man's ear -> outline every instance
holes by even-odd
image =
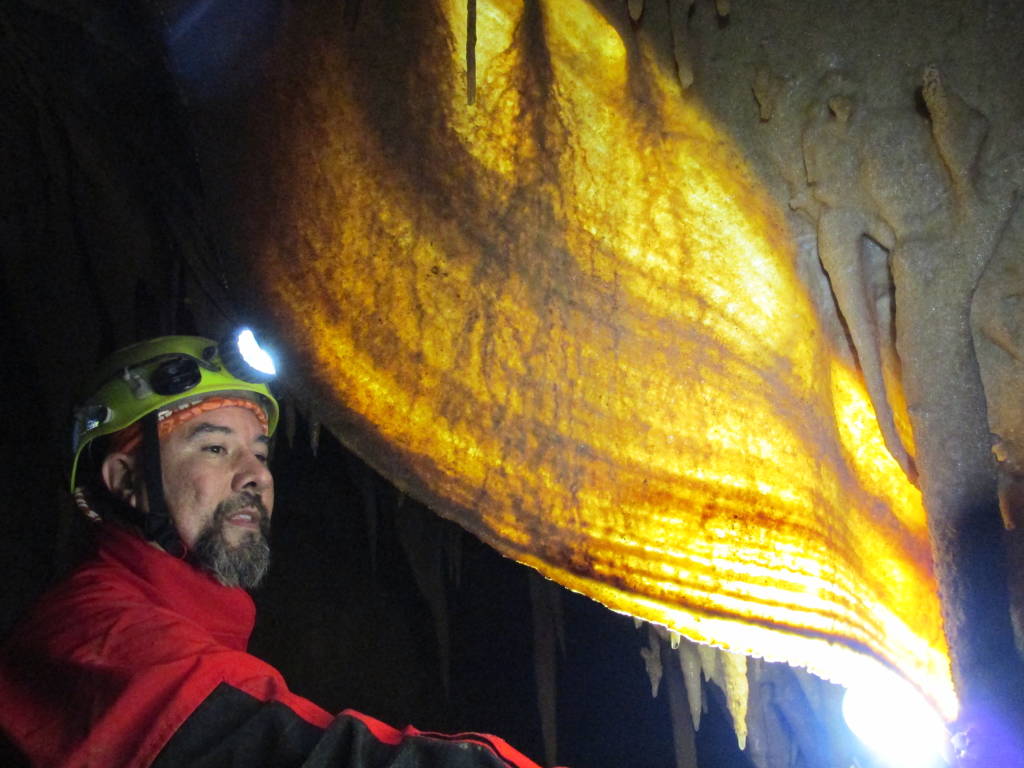
[[[139,498],[139,478],[136,471],[137,460],[135,455],[118,452],[114,452],[107,455],[101,466],[101,476],[109,491],[117,498],[133,507],[137,507]]]

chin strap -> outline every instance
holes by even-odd
[[[157,413],[153,412],[144,417],[142,425],[143,454],[142,459],[148,504],[148,512],[136,515],[142,519],[133,521],[141,526],[144,535],[147,539],[155,542],[174,557],[183,558],[187,552],[187,547],[181,540],[171,518],[167,507],[162,479]]]

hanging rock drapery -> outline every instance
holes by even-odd
[[[267,55],[258,105],[247,118],[246,134],[260,151],[207,144],[234,173],[234,202],[244,213],[233,234],[255,298],[270,315],[330,428],[392,481],[509,556],[610,607],[668,627],[693,641],[801,665],[836,682],[855,680],[872,658],[901,670],[951,719],[957,711],[920,493],[889,451],[861,374],[832,346],[801,278],[784,218],[731,141],[648,42],[630,33],[628,15],[605,15],[586,2],[474,3],[473,78],[466,77],[467,6],[454,2],[406,4],[375,13],[364,7],[357,25],[345,25],[326,9],[287,20]]]

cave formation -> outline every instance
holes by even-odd
[[[1013,689],[1021,679],[1008,602],[1017,594],[1017,539],[1024,457],[1020,396],[1024,275],[1018,193],[1024,178],[1020,38],[1024,14],[1013,2],[792,5],[704,2],[320,4],[148,3],[129,13],[76,3],[14,3],[3,9],[5,350],[17,369],[5,384],[17,425],[5,442],[9,578],[8,623],[65,558],[76,533],[61,493],[64,422],[78,377],[102,353],[145,334],[217,329],[241,318],[261,324],[289,353],[289,432],[278,451],[281,486],[293,481],[295,514],[279,518],[279,567],[263,598],[260,649],[319,701],[435,728],[487,728],[547,760],[603,764],[578,744],[610,726],[575,700],[590,697],[565,676],[586,657],[610,699],[647,675],[661,708],[636,707],[637,728],[661,745],[649,765],[694,765],[700,699],[709,700],[699,765],[715,765],[707,717],[731,723],[755,766],[869,764],[837,723],[835,689],[793,669],[691,643],[696,639],[780,659],[771,630],[743,648],[736,614],[720,636],[660,608],[644,617],[682,632],[632,624],[497,557],[421,507],[422,502],[508,555],[623,612],[631,596],[672,602],[606,564],[544,517],[549,507],[567,510],[576,537],[589,530],[580,491],[615,489],[597,508],[658,506],[621,490],[645,472],[624,472],[616,447],[578,435],[628,434],[630,397],[650,409],[688,379],[676,367],[719,371],[712,395],[785,415],[818,401],[822,367],[855,372],[891,465],[884,472],[921,488],[934,555],[921,549],[923,530],[894,547],[893,561],[925,574],[917,589],[939,592],[960,705],[972,714],[994,703],[1019,717]],[[537,689],[507,683],[522,717],[480,702],[503,690],[470,637],[487,621],[503,625],[508,649],[535,670]],[[392,688],[421,674],[400,702],[346,668],[378,648]],[[852,491],[828,499],[833,517],[891,499],[853,471]],[[820,443],[833,412],[757,423],[806,428],[809,446],[844,445],[842,435]],[[887,592],[891,573],[874,573],[853,544],[847,569],[871,587],[844,600]],[[769,271],[770,297],[797,318],[787,335],[752,312],[776,319],[749,273]],[[700,322],[715,315],[747,334],[718,354]],[[419,401],[434,432],[451,432],[448,448],[409,437]],[[678,179],[703,175],[726,196],[709,202],[677,191]],[[792,373],[783,364],[811,325],[818,353]],[[721,255],[756,241],[772,258],[730,268]],[[748,364],[743,338],[754,338],[758,355],[782,361],[769,375]],[[852,638],[899,667],[900,651],[870,640],[877,625]],[[757,507],[748,490],[728,496],[715,481],[726,512]],[[658,499],[694,504],[692,485],[665,484]],[[519,465],[548,469],[549,485],[520,481]],[[456,371],[502,369],[479,387]],[[601,641],[632,647],[618,659],[602,658]],[[734,293],[719,305],[707,298],[717,279]],[[703,304],[674,303],[684,283]],[[645,410],[644,428],[654,443],[660,423]],[[608,374],[595,361],[603,355],[625,362]],[[685,280],[659,277],[689,259]],[[392,402],[396,428],[373,407]],[[631,263],[653,241],[655,259]]]

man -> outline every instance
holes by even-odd
[[[269,564],[268,530],[273,508],[273,479],[267,464],[268,443],[278,421],[278,407],[261,374],[246,365],[236,350],[204,338],[177,336],[143,342],[116,353],[100,370],[90,400],[76,411],[72,488],[79,472],[92,476],[76,492],[77,505],[98,524],[96,553],[41,601],[8,641],[0,658],[0,728],[35,766],[344,766],[353,768],[431,766],[536,768],[535,764],[495,737],[480,735],[447,736],[393,728],[351,710],[335,717],[289,690],[278,671],[244,651],[254,622],[254,605],[244,589],[258,585]]]

